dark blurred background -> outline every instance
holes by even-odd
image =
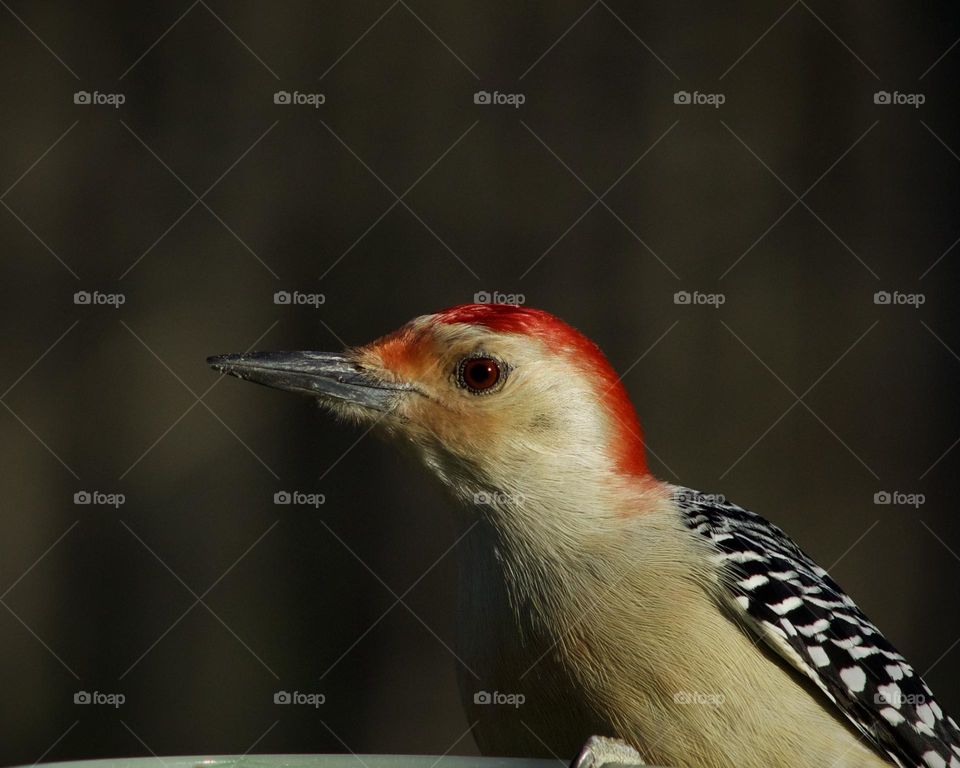
[[[3,320],[0,472],[0,763],[174,753],[476,751],[458,701],[452,646],[456,524],[442,490],[392,447],[324,418],[309,401],[215,377],[205,357],[253,348],[332,349],[366,341],[417,315],[498,291],[558,314],[598,341],[621,372],[642,416],[655,472],[665,479],[722,494],[780,523],[839,580],[927,678],[946,710],[960,713],[960,527],[956,512],[960,332],[955,313],[960,265],[960,129],[956,117],[960,16],[955,3],[699,2],[450,3],[438,1],[87,3],[0,1],[0,310]],[[324,705],[276,705],[277,691],[324,694]],[[325,494],[322,506],[274,504],[280,491]],[[506,100],[523,104],[474,103],[479,90]]]

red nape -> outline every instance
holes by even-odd
[[[616,433],[615,450],[618,466],[623,473],[634,475],[648,475],[640,424],[636,412],[616,372],[598,346],[587,337],[555,316],[543,310],[513,305],[493,304],[462,304],[435,314],[436,321],[447,324],[463,323],[482,326],[498,332],[524,334],[543,339],[547,348],[567,354],[572,360],[597,380],[597,396],[607,405]]]

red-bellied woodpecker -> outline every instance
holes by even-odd
[[[341,418],[376,426],[415,449],[427,466],[459,497],[475,522],[461,553],[460,654],[479,679],[463,674],[460,690],[472,721],[489,690],[524,695],[522,714],[506,706],[481,719],[473,734],[484,754],[573,756],[592,737],[578,759],[579,766],[646,760],[662,765],[744,768],[900,765],[960,768],[960,728],[942,712],[923,680],[831,578],[775,525],[731,503],[657,480],[648,471],[639,423],[621,381],[595,344],[550,314],[536,309],[500,305],[464,305],[418,318],[378,341],[341,353],[289,352],[228,355],[209,359],[215,369],[251,381],[314,396]]]

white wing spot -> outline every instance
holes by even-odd
[[[787,618],[783,618],[779,621],[781,625],[786,632],[788,636],[797,636],[798,632],[792,622]]]
[[[779,572],[771,571],[770,576],[782,581],[786,581],[794,579],[799,575],[796,570],[790,570],[786,571]]]
[[[899,712],[892,708],[886,707],[880,711],[881,716],[893,726],[896,727],[905,721],[905,719]]]
[[[819,607],[833,611],[838,608],[844,607],[843,603],[839,601],[834,601],[820,598],[810,597],[807,599],[813,604]]]
[[[787,634],[785,630],[779,626],[771,623],[767,621],[762,622],[766,628],[771,632],[775,633],[782,640],[786,641],[787,637]]]
[[[743,552],[735,552],[725,553],[721,556],[723,560],[728,560],[739,563],[755,562],[758,561],[764,562],[768,559],[759,553],[751,551],[745,551]]]
[[[820,646],[808,646],[807,649],[811,661],[818,667],[824,667],[830,665],[830,660],[824,649]]]
[[[933,726],[936,721],[933,711],[928,704],[924,703],[917,706],[916,711],[917,714],[924,723],[929,726]]]
[[[822,618],[809,625],[799,626],[797,628],[800,633],[806,637],[810,637],[816,634],[822,633],[830,628],[830,623],[826,618]]]
[[[767,583],[768,583],[769,579],[766,575],[761,574],[757,574],[738,582],[740,586],[750,591]]]
[[[877,686],[877,703],[883,703],[899,709],[903,701],[903,695],[901,690],[895,682],[890,684]]]
[[[849,652],[852,658],[856,660],[867,657],[879,652],[878,648],[874,646],[863,645],[850,648]]]
[[[840,640],[831,640],[837,647],[849,650],[858,645],[862,642],[862,638],[858,635]]]
[[[844,613],[837,611],[833,612],[833,618],[837,620],[842,620],[854,625],[859,629],[863,629],[861,622],[854,617]]]
[[[840,670],[840,677],[851,693],[859,693],[864,690],[866,682],[866,676],[864,670],[858,666],[853,666]]]
[[[923,754],[923,758],[924,764],[929,768],[946,768],[946,762],[944,758],[934,750],[930,750]]]
[[[781,616],[803,605],[803,600],[797,596],[791,596],[776,604],[772,604],[768,607],[778,615]]]

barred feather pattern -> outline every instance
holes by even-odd
[[[814,683],[878,752],[888,756],[902,768],[960,768],[960,729],[954,719],[944,714],[925,682],[844,591],[778,527],[754,513],[716,497],[677,487],[674,494],[687,527],[712,542],[726,603],[739,622],[765,641],[779,656]]]

